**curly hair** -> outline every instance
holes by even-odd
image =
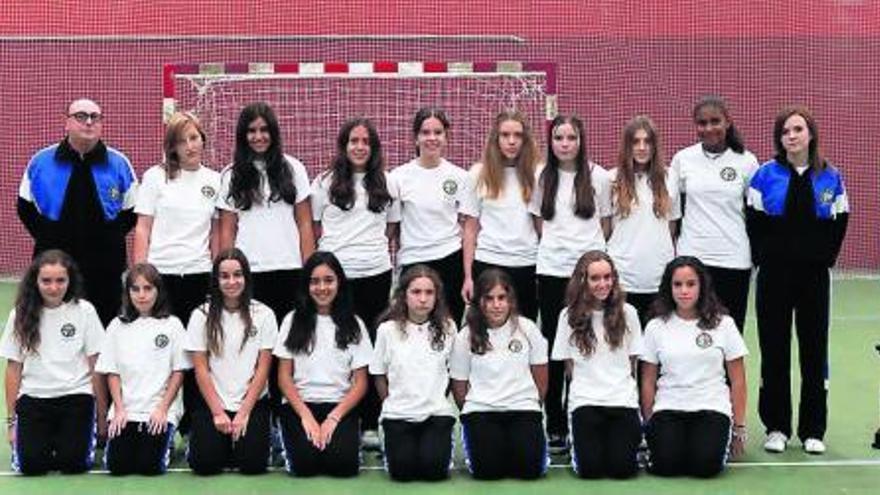
[[[611,257],[603,251],[592,250],[580,256],[566,290],[567,314],[567,322],[572,330],[570,340],[584,356],[589,356],[595,351],[597,342],[595,331],[592,324],[592,312],[596,309],[601,309],[603,314],[603,324],[605,332],[605,340],[612,349],[617,349],[622,345],[625,335],[629,331],[624,312],[625,294],[619,283],[619,277]],[[607,263],[611,269],[612,279],[612,288],[605,300],[598,300],[590,291],[588,287],[590,266],[601,261]]]
[[[689,267],[696,273],[699,284],[699,293],[696,308],[698,316],[698,327],[705,330],[715,329],[719,324],[723,315],[728,314],[727,310],[720,301],[714,290],[710,274],[706,267],[698,258],[691,256],[678,256],[666,265],[662,278],[658,294],[653,303],[651,309],[652,317],[658,317],[666,321],[678,308],[672,294],[672,278],[677,270]]]
[[[67,290],[62,298],[63,302],[77,302],[81,297],[83,290],[83,279],[77,266],[72,257],[63,251],[55,249],[51,249],[41,253],[36,257],[28,268],[19,284],[14,306],[15,310],[15,317],[13,325],[15,338],[25,352],[32,352],[36,353],[40,344],[40,324],[42,311],[45,303],[39,289],[39,272],[46,265],[59,265],[65,269],[68,281]]]

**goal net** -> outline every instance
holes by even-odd
[[[351,117],[368,117],[377,125],[389,168],[413,158],[412,118],[420,107],[433,106],[446,110],[452,122],[447,156],[453,162],[466,168],[479,159],[489,128],[496,114],[503,109],[518,109],[528,116],[539,142],[544,142],[545,122],[556,115],[556,93],[554,65],[545,63],[499,62],[483,63],[460,62],[329,62],[325,63],[166,65],[163,112],[166,119],[176,110],[192,111],[201,119],[208,138],[207,162],[219,168],[231,161],[238,115],[243,106],[256,101],[265,101],[273,107],[278,117],[285,151],[304,161],[311,177],[328,167],[335,153],[336,136],[341,125]]]

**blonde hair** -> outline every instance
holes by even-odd
[[[163,147],[165,159],[162,165],[166,172],[166,179],[171,179],[176,177],[180,169],[180,159],[177,154],[176,147],[180,140],[180,136],[185,130],[190,125],[194,126],[201,136],[204,145],[206,142],[206,135],[198,118],[193,114],[189,112],[177,112],[172,115],[167,124],[163,143]]]

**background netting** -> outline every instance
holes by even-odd
[[[196,2],[115,0],[38,2],[6,1],[0,21],[0,92],[2,96],[0,194],[0,274],[19,274],[29,259],[32,243],[17,219],[14,206],[18,184],[28,159],[36,150],[61,138],[66,102],[87,95],[100,102],[107,117],[104,126],[105,141],[129,154],[139,174],[161,159],[162,117],[162,69],[165,64],[392,60],[485,61],[508,60],[553,62],[558,69],[558,110],[577,113],[586,119],[588,152],[605,167],[613,163],[622,125],[635,113],[648,113],[662,129],[666,157],[696,140],[690,117],[692,104],[705,92],[725,95],[748,147],[763,161],[772,155],[772,120],[781,105],[805,102],[817,113],[823,152],[844,171],[854,212],[838,269],[852,273],[880,273],[880,176],[876,135],[880,122],[880,6],[877,2],[850,0],[800,2],[796,8],[779,8],[777,2],[738,0],[721,4],[699,0],[637,1],[454,1],[414,2],[393,0],[224,2],[204,0]],[[339,123],[316,114],[309,125],[283,121],[296,134],[331,145]],[[456,160],[467,164],[479,158],[481,139],[452,143]],[[381,122],[380,132],[389,136],[410,126],[411,114]],[[310,95],[331,110],[341,89],[332,88]],[[406,140],[387,148],[390,164],[412,151]],[[330,149],[307,164],[314,173],[332,153]],[[286,143],[289,154],[304,156],[296,137]],[[396,104],[383,96],[363,113]],[[450,109],[454,131],[467,118]],[[231,108],[229,115],[210,117],[234,120],[237,110]],[[218,137],[218,144],[230,149],[231,139]],[[215,168],[226,162],[221,151]]]
[[[207,161],[213,164],[230,164],[234,149],[235,132],[239,110],[251,101],[264,101],[270,104],[278,117],[285,149],[306,164],[310,177],[330,167],[336,146],[337,131],[347,119],[357,116],[369,116],[379,131],[387,163],[392,167],[412,159],[414,152],[411,119],[422,106],[439,106],[454,120],[446,158],[455,163],[467,166],[475,159],[474,150],[480,150],[485,142],[487,125],[501,109],[515,108],[523,111],[536,126],[537,131],[543,143],[547,104],[546,75],[539,73],[500,73],[484,74],[443,72],[410,76],[384,73],[370,75],[325,74],[313,77],[266,75],[178,75],[173,78],[176,109],[190,111],[198,115],[211,140]]]

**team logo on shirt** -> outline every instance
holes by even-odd
[[[66,339],[69,339],[76,335],[76,330],[75,326],[71,323],[65,323],[60,330],[61,335]]]
[[[436,352],[441,352],[444,350],[445,346],[445,342],[441,340],[432,340],[431,344],[430,345],[431,349]]]
[[[165,334],[159,334],[154,338],[154,343],[157,349],[162,349],[166,347],[170,342],[169,337]]]
[[[695,340],[696,344],[699,348],[704,349],[711,347],[713,343],[713,338],[709,333],[704,331],[697,335]]]
[[[722,180],[729,182],[736,180],[737,176],[737,173],[735,169],[731,167],[723,167],[720,172],[720,176]]]
[[[215,197],[216,192],[214,188],[208,185],[206,185],[201,188],[201,192],[205,198],[211,199]]]
[[[458,189],[458,183],[453,179],[445,179],[442,185],[442,188],[445,194],[449,196],[455,195]]]
[[[111,200],[116,201],[120,199],[121,195],[120,190],[116,187],[114,186],[109,189],[108,193]]]
[[[828,188],[821,191],[820,196],[820,202],[823,204],[832,204],[834,197],[834,190]]]
[[[514,338],[509,341],[508,347],[509,351],[514,352],[512,353],[517,353],[521,352],[523,348],[523,343],[518,339]]]

